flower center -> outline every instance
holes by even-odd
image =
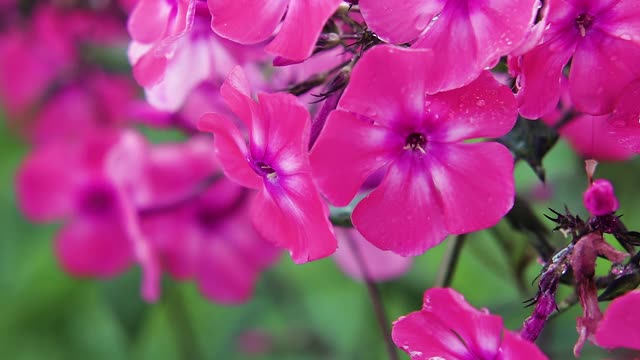
[[[81,195],[79,207],[82,213],[95,216],[106,215],[114,208],[114,195],[111,189],[95,186],[88,189]]]
[[[272,181],[276,181],[274,180],[277,179],[277,174],[275,170],[269,165],[263,162],[257,162],[256,165],[259,171],[259,175],[266,176],[268,180]]]
[[[593,19],[591,15],[584,13],[580,13],[576,18],[575,22],[578,29],[582,37],[585,37],[586,35],[587,30],[589,30],[593,22]]]
[[[417,150],[424,154],[426,150],[424,150],[427,140],[425,136],[421,133],[412,133],[407,136],[405,143],[404,149],[409,150]]]

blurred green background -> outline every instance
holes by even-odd
[[[17,209],[13,185],[15,172],[29,147],[0,119],[0,295],[0,358],[20,360],[35,359],[190,359],[383,359],[387,358],[365,285],[344,275],[330,258],[297,267],[284,255],[278,265],[263,275],[252,300],[241,306],[224,307],[205,301],[192,284],[164,279],[162,299],[156,304],[145,304],[139,297],[139,272],[136,268],[114,279],[104,280],[71,278],[61,271],[54,256],[52,242],[56,225],[34,225],[25,220]],[[542,266],[534,263],[526,269],[524,293],[519,292],[506,255],[489,232],[471,234],[464,247],[452,285],[476,307],[484,307],[504,317],[507,328],[517,330],[532,311],[522,303],[535,293],[536,285],[533,281]],[[390,321],[420,308],[424,290],[432,286],[446,246],[446,242],[417,259],[410,272],[400,279],[380,285]],[[587,184],[582,161],[573,155],[566,143],[560,142],[545,159],[549,190],[553,192],[552,200],[535,203],[539,215],[549,206],[560,210],[565,204],[582,215],[581,194]],[[595,177],[608,177],[616,188],[625,222],[630,229],[640,231],[640,196],[636,189],[640,175],[640,162],[636,160],[626,163],[600,165]],[[576,338],[575,319],[581,311],[578,306],[550,320],[538,343],[551,359],[571,359]],[[526,164],[519,164],[516,177],[521,194],[530,193],[539,183]],[[627,352],[609,353],[587,344],[581,359],[632,359],[634,354]],[[513,232],[507,224],[501,223],[497,229],[518,248],[526,248],[525,236]],[[553,234],[554,244],[565,243],[560,234]]]

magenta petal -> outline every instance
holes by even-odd
[[[408,271],[413,261],[411,258],[403,257],[393,253],[380,250],[372,245],[353,228],[336,228],[335,231],[340,243],[339,247],[334,256],[335,261],[341,270],[353,278],[359,280],[364,280],[367,278],[376,281],[382,281],[394,279],[402,275]],[[366,276],[363,272],[362,266],[365,266]]]
[[[75,276],[90,276],[109,277],[123,271],[133,263],[134,255],[131,243],[122,226],[118,222],[84,220],[80,219],[66,225],[57,236],[56,251],[64,269]]]
[[[605,313],[603,318],[600,323],[596,335],[596,341],[598,345],[607,348],[612,348],[621,347],[640,350],[640,327],[637,326],[640,322],[640,291],[636,290],[631,292],[612,301]]]
[[[262,187],[262,179],[254,172],[249,163],[247,146],[240,132],[232,121],[224,115],[216,114],[205,114],[200,120],[197,127],[202,131],[207,131],[214,134],[214,143],[215,153],[220,161],[226,175],[236,182],[246,187],[256,189]]]
[[[212,15],[212,28],[217,34],[221,36],[242,44],[252,44],[265,40],[270,37],[280,22],[290,0],[237,0],[233,1],[225,0],[207,0],[208,5]]]
[[[497,224],[504,215],[512,208],[515,195],[513,172],[514,162],[512,155],[502,144],[488,142],[486,143],[456,144],[450,144],[433,148],[433,160],[430,164],[429,172],[442,202],[444,212],[443,216],[448,232],[458,234],[471,232],[487,228]]]
[[[284,20],[281,28],[275,38],[266,48],[267,52],[295,61],[302,61],[310,56],[314,49],[319,36],[325,24],[329,18],[336,10],[342,0],[290,0],[286,16]],[[301,31],[302,27],[305,31]]]
[[[444,113],[450,114],[445,120],[439,119],[434,120],[433,139],[439,141],[452,142],[483,137],[489,137],[496,138],[504,135],[512,129],[517,119],[517,107],[515,99],[510,89],[497,81],[490,72],[485,71],[474,81],[468,85],[458,89],[439,93],[426,97],[425,108],[426,112]]]
[[[232,245],[233,239],[221,238],[213,241],[201,248],[196,273],[199,288],[205,297],[216,302],[229,304],[240,303],[249,299],[253,292],[253,288],[258,274],[246,261],[241,254]]]
[[[400,318],[393,323],[392,333],[392,337],[395,344],[409,355],[412,360],[424,360],[439,359],[456,360],[477,359],[469,351],[461,340],[459,336],[455,333],[435,315],[429,312],[421,311],[416,311]]]
[[[251,215],[254,226],[263,237],[277,246],[288,249],[294,262],[299,264],[329,256],[334,252],[337,246],[337,242],[331,230],[331,225],[328,219],[328,212],[325,207],[315,189],[309,174],[300,174],[287,176],[279,179],[279,185],[268,184],[257,195],[252,204]]]
[[[503,335],[500,353],[495,359],[498,360],[513,360],[517,359],[538,360],[546,360],[547,358],[537,346],[533,343],[523,339],[519,335],[506,330],[505,330]]]
[[[547,114],[555,108],[560,97],[560,87],[563,68],[570,58],[575,48],[575,43],[562,37],[558,37],[535,48],[521,58],[521,74],[518,80],[520,88],[517,94],[520,115],[530,119],[535,119]]]
[[[478,310],[468,304],[462,295],[449,288],[433,288],[425,291],[423,311],[427,311],[433,313],[445,324],[461,338],[469,349],[480,358],[487,359],[493,359],[498,352],[500,346],[501,336],[503,326],[502,319],[498,316],[489,314],[487,310]]]
[[[406,158],[402,158],[391,163],[383,181],[377,188],[358,203],[354,210],[352,217],[354,225],[363,236],[374,245],[383,250],[390,250],[403,256],[418,255],[441,242],[447,235],[442,214],[442,210],[428,170],[422,160],[407,154]]]
[[[74,182],[74,175],[78,176],[76,165],[71,155],[60,146],[48,146],[40,149],[29,155],[18,170],[16,178],[16,188],[18,204],[27,217],[35,221],[50,221],[56,219],[60,219],[71,212],[73,204],[72,194],[75,187]]]
[[[151,43],[160,40],[165,33],[167,26],[167,19],[169,18],[172,8],[169,2],[165,0],[139,0],[129,17],[128,24],[128,29],[131,36],[135,41],[146,43]]]
[[[357,114],[361,114],[372,120],[385,126],[392,127],[397,126],[408,121],[421,119],[424,111],[424,92],[438,89],[424,88],[429,85],[425,73],[433,54],[425,50],[406,49],[385,45],[381,45],[367,51],[354,68],[349,85],[346,89],[338,105],[338,109],[347,110]]]
[[[640,117],[640,103],[638,100],[640,97],[640,78],[627,86],[619,100],[614,111],[610,114],[605,127],[606,131],[609,136],[617,141],[620,146],[629,151],[636,153],[640,153]]]
[[[427,26],[434,16],[440,13],[447,0],[435,0],[431,1],[417,0],[409,0],[393,2],[392,6],[388,0],[361,0],[359,3],[363,16],[371,30],[382,39],[395,44],[407,43],[415,39]]]
[[[254,123],[251,129],[251,155],[255,161],[263,161],[271,166],[280,174],[288,174],[300,172],[309,172],[308,147],[310,132],[310,116],[307,110],[294,95],[282,93],[262,93],[258,95],[259,101],[259,116],[254,118]]]
[[[385,127],[372,124],[356,118],[350,113],[336,109],[330,114],[326,124],[313,149],[310,156],[314,176],[319,188],[332,204],[339,206],[345,206],[353,199],[362,184],[374,171],[383,166],[392,159],[394,153],[393,148],[402,149],[404,140]]]
[[[574,105],[580,111],[595,115],[605,114],[612,111],[616,101],[621,94],[624,87],[640,76],[640,68],[636,65],[640,63],[640,44],[611,36],[595,30],[579,42],[572,60],[571,70],[569,78],[569,88]]]
[[[231,109],[243,122],[247,128],[251,128],[252,117],[255,111],[255,102],[251,97],[251,89],[246,75],[241,66],[235,66],[229,74],[220,88],[220,92],[226,103]]]
[[[471,1],[449,1],[424,36],[415,43],[412,47],[432,49],[437,55],[431,65],[430,78],[438,89],[448,90],[462,86],[475,79],[482,69],[493,66],[500,57],[507,54],[523,41],[531,26],[535,0],[515,0]]]

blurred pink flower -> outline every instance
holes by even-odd
[[[289,249],[294,262],[301,263],[325,257],[333,253],[337,246],[328,217],[328,209],[321,199],[312,180],[307,150],[310,126],[309,114],[293,95],[281,93],[269,94],[259,93],[257,102],[251,98],[248,82],[241,68],[236,66],[220,89],[227,104],[249,130],[250,140],[248,146],[243,136],[231,119],[221,114],[205,114],[200,121],[199,128],[214,134],[215,151],[227,176],[239,184],[258,191],[252,202],[251,215],[254,226],[263,237],[278,246]]]
[[[518,87],[519,112],[525,117],[534,119],[549,113],[557,104],[560,94],[560,81],[564,67],[571,60],[569,79],[569,90],[573,104],[579,111],[595,115],[605,114],[611,112],[624,87],[632,81],[640,77],[640,68],[634,65],[640,62],[640,10],[635,0],[605,1],[593,0],[550,1],[546,28],[540,44],[514,62],[519,70]]]
[[[502,0],[498,1],[456,0],[361,0],[359,4],[368,26],[381,38],[395,44],[412,42],[413,48],[430,48],[437,54],[430,65],[433,69],[432,78],[438,90],[448,90],[462,86],[474,80],[486,68],[494,66],[500,58],[518,47],[525,39],[532,27],[536,11],[540,5],[538,0]]]
[[[597,344],[602,347],[609,348],[614,348],[621,347],[640,350],[640,328],[638,325],[640,322],[640,290],[635,290],[612,301],[605,313],[600,323],[595,336]]]
[[[319,36],[326,22],[337,9],[342,0],[238,0],[234,1],[222,0],[207,0],[212,16],[211,28],[221,36],[242,44],[255,44],[267,40],[276,32],[275,38],[266,47],[267,52],[286,59],[283,63],[300,62],[311,56]],[[278,28],[279,23],[283,24]]]
[[[386,174],[380,185],[356,205],[352,217],[354,225],[367,240],[382,250],[389,250],[404,256],[417,255],[438,244],[450,233],[457,234],[475,231],[495,225],[514,204],[513,155],[503,146],[494,142],[468,143],[464,140],[482,137],[498,137],[508,132],[513,126],[517,116],[515,100],[508,87],[501,85],[487,71],[466,87],[432,95],[424,94],[430,82],[425,63],[429,63],[431,53],[425,50],[405,50],[390,46],[377,46],[366,53],[356,66],[336,111],[332,112],[311,153],[314,176],[320,189],[335,206],[345,206],[352,200],[365,180],[378,169],[388,165]]]
[[[365,280],[365,275],[363,272],[363,266],[366,270],[366,277],[375,281],[382,281],[391,280],[399,277],[408,271],[413,261],[411,258],[403,257],[393,253],[383,251],[370,244],[356,229],[350,228],[342,228],[336,227],[335,232],[340,245],[334,256],[335,261],[342,271],[351,277],[357,280]]]
[[[147,195],[139,174],[136,169],[143,168],[139,162],[146,147],[142,139],[132,133],[108,134],[86,138],[81,142],[58,143],[42,146],[29,155],[17,173],[16,184],[18,203],[27,217],[35,221],[65,221],[56,238],[56,252],[64,269],[74,275],[85,276],[110,277],[124,271],[136,260],[142,267],[144,275],[142,290],[144,299],[155,300],[158,294],[159,271],[149,245],[140,232],[135,204]]]
[[[511,360],[526,359],[530,360],[547,359],[534,343],[528,342],[516,334],[504,329],[502,319],[498,316],[489,314],[486,309],[478,310],[466,302],[463,296],[452,289],[440,288],[433,288],[426,291],[424,295],[424,302],[422,310],[411,313],[398,319],[393,325],[392,336],[394,343],[407,353],[414,360],[440,359],[463,360]]]
[[[279,251],[260,237],[253,229],[248,214],[248,190],[224,178],[218,179],[204,192],[197,191],[220,170],[212,155],[209,141],[202,138],[195,137],[185,143],[161,145],[152,149],[146,169],[150,182],[153,198],[141,213],[142,228],[151,243],[162,268],[178,280],[194,279],[203,295],[210,300],[220,303],[237,303],[246,301],[252,294],[259,272],[276,261]]]

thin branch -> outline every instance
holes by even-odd
[[[354,256],[365,281],[366,285],[373,307],[381,334],[383,337],[390,360],[399,360],[397,350],[391,336],[391,330],[389,326],[389,321],[386,314],[381,294],[375,282],[371,277],[361,253],[351,237],[347,235],[347,244]]]
[[[459,256],[467,234],[462,234],[455,237],[455,238],[448,242],[443,261],[439,269],[435,284],[436,287],[450,287],[459,257]]]

